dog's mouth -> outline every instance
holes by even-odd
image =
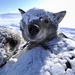
[[[32,38],[28,38],[28,40],[31,42],[41,42],[43,38],[44,37],[38,38],[34,38],[36,37]]]
[[[46,35],[46,32],[44,32],[42,33],[40,29],[40,32],[35,36],[28,35],[28,38],[27,36],[28,41],[33,42],[39,42],[43,41],[46,37],[45,33]]]
[[[27,27],[25,31],[24,29],[25,37],[25,38],[27,41],[34,42],[39,42],[43,40],[44,40],[44,39],[46,36],[47,31],[45,30],[44,29],[41,25],[41,22],[40,24],[38,20],[38,22],[34,20],[35,21],[30,22]]]

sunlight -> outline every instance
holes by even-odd
[[[74,0],[44,0],[44,3],[43,1],[39,7],[40,8],[42,8],[51,12],[57,12],[65,10],[67,11],[67,13],[63,21],[61,22],[60,27],[68,27],[75,28],[74,15],[75,17],[75,9],[74,11],[75,4]]]

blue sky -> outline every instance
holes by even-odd
[[[14,13],[12,12],[17,13],[18,12],[18,8],[23,8],[21,9],[27,10],[34,7],[41,8],[45,9],[49,11],[56,12],[60,11],[65,10],[70,12],[74,10],[75,4],[74,0],[0,0],[0,13]]]
[[[40,8],[53,12],[57,12],[65,10],[67,11],[67,13],[65,17],[60,25],[61,26],[63,27],[64,24],[66,27],[70,27],[73,28],[74,27],[75,29],[75,0],[0,0],[0,14],[9,13],[19,13],[18,8],[21,8],[25,10],[26,11],[30,9],[31,8],[35,7]]]
[[[15,12],[14,13],[19,11],[16,9],[21,8],[27,10],[33,7],[36,7],[40,5],[44,0],[0,0],[0,13],[11,13]]]

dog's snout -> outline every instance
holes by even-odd
[[[30,26],[29,24],[28,30],[30,35],[33,36],[37,35],[38,34],[40,30],[39,26],[35,24],[31,24]]]

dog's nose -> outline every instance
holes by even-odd
[[[35,24],[31,24],[30,26],[29,24],[28,30],[30,35],[33,36],[37,35],[38,34],[40,30],[39,26]]]

